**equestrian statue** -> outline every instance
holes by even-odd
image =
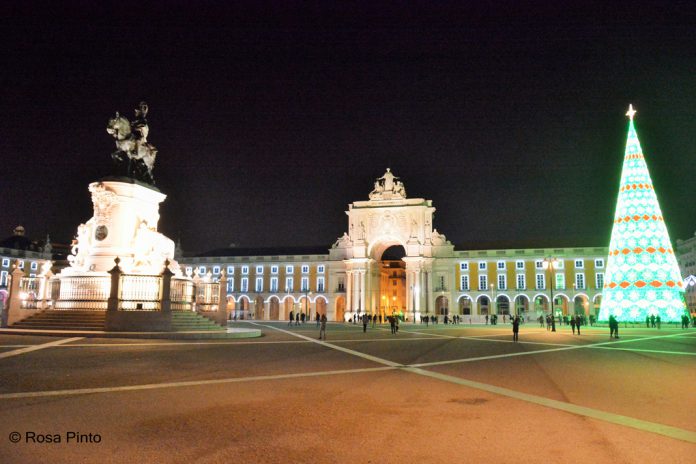
[[[152,172],[154,166],[157,150],[153,145],[147,142],[149,130],[146,117],[148,112],[148,105],[143,100],[135,110],[135,119],[131,122],[117,112],[108,122],[106,131],[114,137],[117,149],[111,156],[120,174],[154,185],[154,179]]]

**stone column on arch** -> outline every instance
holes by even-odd
[[[367,289],[366,282],[367,273],[363,268],[360,272],[360,307],[363,313],[367,313],[367,308],[365,305],[365,299],[366,301],[365,294]]]
[[[350,270],[346,270],[346,293],[345,312],[352,312],[352,302],[353,280],[353,272]]]

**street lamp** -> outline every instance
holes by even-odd
[[[552,331],[554,332],[556,331],[555,324],[555,317],[554,304],[553,289],[554,265],[559,261],[555,258],[549,258],[551,257],[543,259],[543,265],[544,269],[550,269],[550,283],[551,305],[551,313]]]

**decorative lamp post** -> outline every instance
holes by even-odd
[[[554,268],[555,264],[559,261],[555,258],[549,258],[544,258],[543,265],[544,269],[550,270],[550,284],[551,306],[551,313],[552,331],[554,332],[556,331],[555,324],[554,298],[553,293],[553,288]]]
[[[491,284],[492,305],[491,306],[492,309],[491,316],[494,314],[497,314],[497,305],[495,288],[495,284]]]

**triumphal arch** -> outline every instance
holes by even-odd
[[[336,273],[345,272],[345,302],[338,302],[337,312],[341,312],[340,304],[345,303],[344,311],[348,318],[352,315],[405,312],[404,316],[415,321],[422,314],[432,313],[433,294],[438,291],[433,272],[433,264],[436,258],[454,256],[454,246],[433,227],[434,208],[431,200],[420,198],[408,198],[404,184],[388,168],[383,176],[375,180],[373,189],[367,201],[356,201],[348,206],[348,231],[337,240],[330,251],[330,260],[337,264],[342,261],[343,266],[333,266]],[[393,247],[402,247],[402,266],[385,267],[382,258],[385,252]],[[397,267],[402,267],[405,280],[400,287],[403,293],[398,296],[399,305],[390,305],[391,300],[397,301],[396,291],[384,286],[392,284],[396,288],[398,283],[384,278],[385,272],[401,275]]]

